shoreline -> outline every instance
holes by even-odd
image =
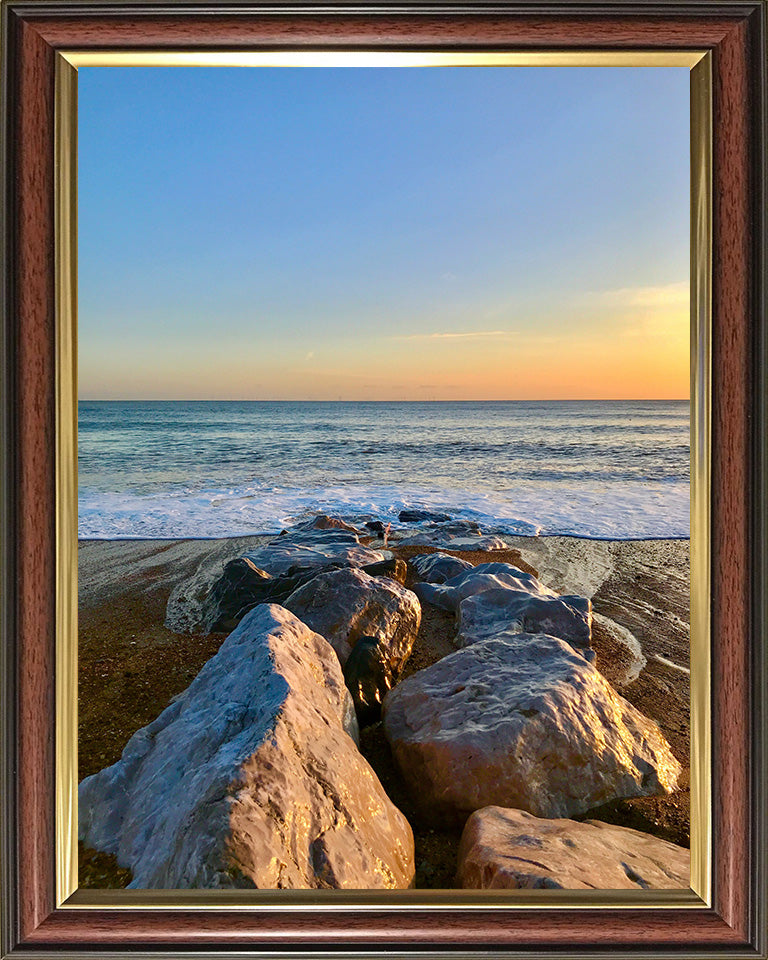
[[[254,533],[238,533],[217,537],[77,537],[78,544],[91,543],[155,543],[159,542],[168,543],[187,542],[226,541],[253,537],[260,538],[272,538],[280,535],[282,528],[273,531]],[[621,537],[601,537],[568,533],[547,533],[535,534],[501,533],[502,537],[530,540],[549,539],[556,538],[602,542],[623,542],[634,543],[667,541],[690,542],[690,536]]]

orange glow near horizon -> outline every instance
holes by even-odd
[[[320,333],[299,349],[278,329],[259,331],[250,344],[246,331],[237,348],[226,338],[213,342],[171,340],[155,344],[151,355],[145,354],[135,340],[126,340],[110,361],[100,352],[98,364],[92,363],[86,349],[81,357],[81,396],[86,399],[396,400],[688,399],[690,378],[690,328],[687,284],[679,283],[664,287],[614,291],[596,295],[573,307],[572,322],[554,321],[549,317],[514,325],[498,323],[488,329],[440,330],[421,321],[412,335],[390,335],[368,327],[359,336],[325,337]]]

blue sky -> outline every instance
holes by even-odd
[[[79,313],[80,393],[83,398],[407,399],[688,396],[689,74],[685,68],[81,68],[79,72]]]

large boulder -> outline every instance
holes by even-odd
[[[326,638],[336,651],[343,667],[355,643],[363,636],[376,637],[386,646],[393,671],[397,674],[409,656],[420,625],[421,611],[419,602],[414,593],[389,578],[372,577],[357,568],[347,568],[320,574],[288,597],[284,605],[305,623]]]
[[[421,581],[433,584],[442,584],[454,577],[472,568],[472,564],[462,559],[440,552],[419,554],[410,558],[408,562],[413,568]]]
[[[572,816],[613,798],[671,793],[682,769],[656,724],[619,696],[596,669],[564,641],[547,635],[501,634],[459,650],[402,681],[384,700],[384,727],[396,761],[418,805],[436,821],[459,822],[474,810],[493,804],[521,809],[543,817]]]
[[[240,557],[229,561],[225,566],[222,575],[212,586],[202,604],[199,629],[201,633],[231,632],[249,610],[260,603],[282,603],[293,591],[317,574],[315,568],[294,574],[274,577],[258,567],[247,557]]]
[[[202,604],[199,629],[201,633],[231,632],[250,609],[261,603],[274,603],[283,604],[294,591],[329,569],[341,569],[346,565],[339,561],[330,562],[327,567],[290,568],[287,572],[274,577],[257,567],[249,557],[243,556],[227,563],[221,577],[214,583]],[[362,569],[371,576],[388,577],[404,585],[407,571],[405,562],[397,558],[393,558],[364,565]]]
[[[565,819],[539,819],[524,811],[490,806],[472,813],[465,826],[459,846],[457,879],[459,887],[474,889],[654,889],[687,888],[690,884],[690,854],[687,849],[638,831],[593,820],[581,822]]]
[[[156,720],[132,736],[119,762],[82,781],[79,792],[80,838],[87,846],[116,855],[119,864],[132,870],[134,888],[397,888],[410,886],[414,872],[412,832],[404,816],[391,804],[372,769],[360,754],[349,732],[356,728],[351,701],[331,645],[282,607],[264,604],[251,611],[184,692]]]
[[[457,574],[443,584],[429,583],[417,583],[413,589],[421,600],[458,615],[461,602],[467,598],[487,591],[504,589],[522,592],[532,595],[555,597],[556,594],[541,584],[535,576],[508,563],[500,562],[490,562],[477,565]]]
[[[591,646],[591,623],[592,619],[591,600],[575,596],[556,597],[503,588],[493,589],[466,597],[459,605],[458,618],[458,630],[455,642],[458,647],[468,646],[502,632],[537,633],[560,637],[592,661],[596,658]]]

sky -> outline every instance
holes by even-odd
[[[689,386],[689,71],[685,68],[98,68],[79,69],[79,392],[82,399],[283,399],[304,400],[607,399],[688,398]]]

